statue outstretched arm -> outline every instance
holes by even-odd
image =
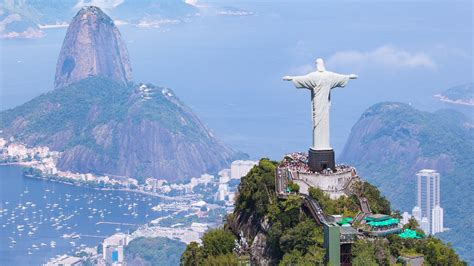
[[[283,80],[292,82],[296,88],[305,88],[310,89],[312,86],[308,77],[308,75],[303,75],[305,76],[285,76],[284,75]]]
[[[351,79],[357,79],[358,77],[358,75],[354,74],[350,74],[349,77]]]

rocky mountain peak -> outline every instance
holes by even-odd
[[[55,88],[61,88],[89,77],[94,76],[100,76],[108,78],[125,85],[132,81],[132,71],[128,53],[119,31],[112,19],[99,8],[94,6],[88,6],[80,9],[69,25],[61,50],[57,64],[55,80]]]

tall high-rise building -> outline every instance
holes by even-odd
[[[440,174],[434,170],[428,169],[423,169],[417,173],[417,204],[413,210],[412,215],[417,219],[419,223],[423,225],[422,228],[427,234],[434,234],[443,231],[443,210],[440,206]]]

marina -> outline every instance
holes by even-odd
[[[155,211],[151,208],[162,203],[162,199],[141,194],[118,191],[100,191],[86,188],[70,186],[64,184],[23,177],[21,166],[0,166],[0,172],[1,191],[0,204],[0,265],[7,265],[17,264],[22,265],[31,265],[45,262],[51,257],[61,254],[78,251],[87,246],[92,247],[96,246],[106,237],[117,232],[129,232],[135,230],[138,226],[163,216],[169,215],[172,211]]]

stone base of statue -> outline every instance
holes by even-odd
[[[308,154],[308,165],[310,170],[314,172],[321,172],[322,170],[330,168],[331,170],[335,171],[336,167],[335,166],[335,154],[333,150],[315,150],[311,148],[310,147]]]

